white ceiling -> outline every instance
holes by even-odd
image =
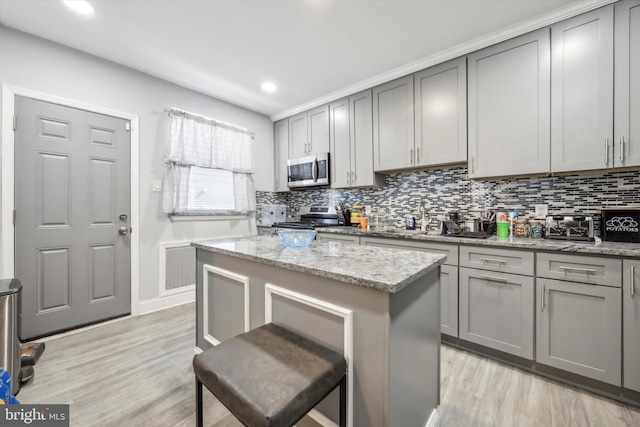
[[[97,12],[91,17],[76,15],[59,0],[0,0],[0,23],[121,64],[272,117],[310,105],[333,94],[339,95],[366,82],[380,82],[406,68],[407,64],[428,63],[428,59],[459,49],[461,44],[507,31],[510,26],[524,22],[543,22],[550,17],[608,2],[604,0],[389,0],[385,1],[343,0],[235,0],[231,1],[209,0],[91,0]],[[279,87],[275,94],[264,94],[259,87],[264,80],[272,80]]]

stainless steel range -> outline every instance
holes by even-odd
[[[344,225],[344,221],[338,214],[335,208],[330,206],[305,206],[300,209],[300,222],[280,222],[272,224],[272,228],[279,229],[315,229],[320,227],[337,226]]]

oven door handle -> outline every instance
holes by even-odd
[[[314,157],[312,168],[312,178],[314,182],[317,182],[318,174],[318,162],[317,157]]]

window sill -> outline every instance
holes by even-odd
[[[169,215],[169,217],[172,222],[177,221],[203,221],[234,220],[244,219],[248,218],[248,214],[241,214],[231,215],[227,214],[213,215],[190,215]]]

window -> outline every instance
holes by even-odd
[[[163,210],[172,215],[225,215],[244,214],[255,210],[255,192],[252,175],[251,153],[252,135],[248,130],[178,110],[170,110],[171,121],[169,138],[165,160],[167,167],[165,178],[163,201]]]

